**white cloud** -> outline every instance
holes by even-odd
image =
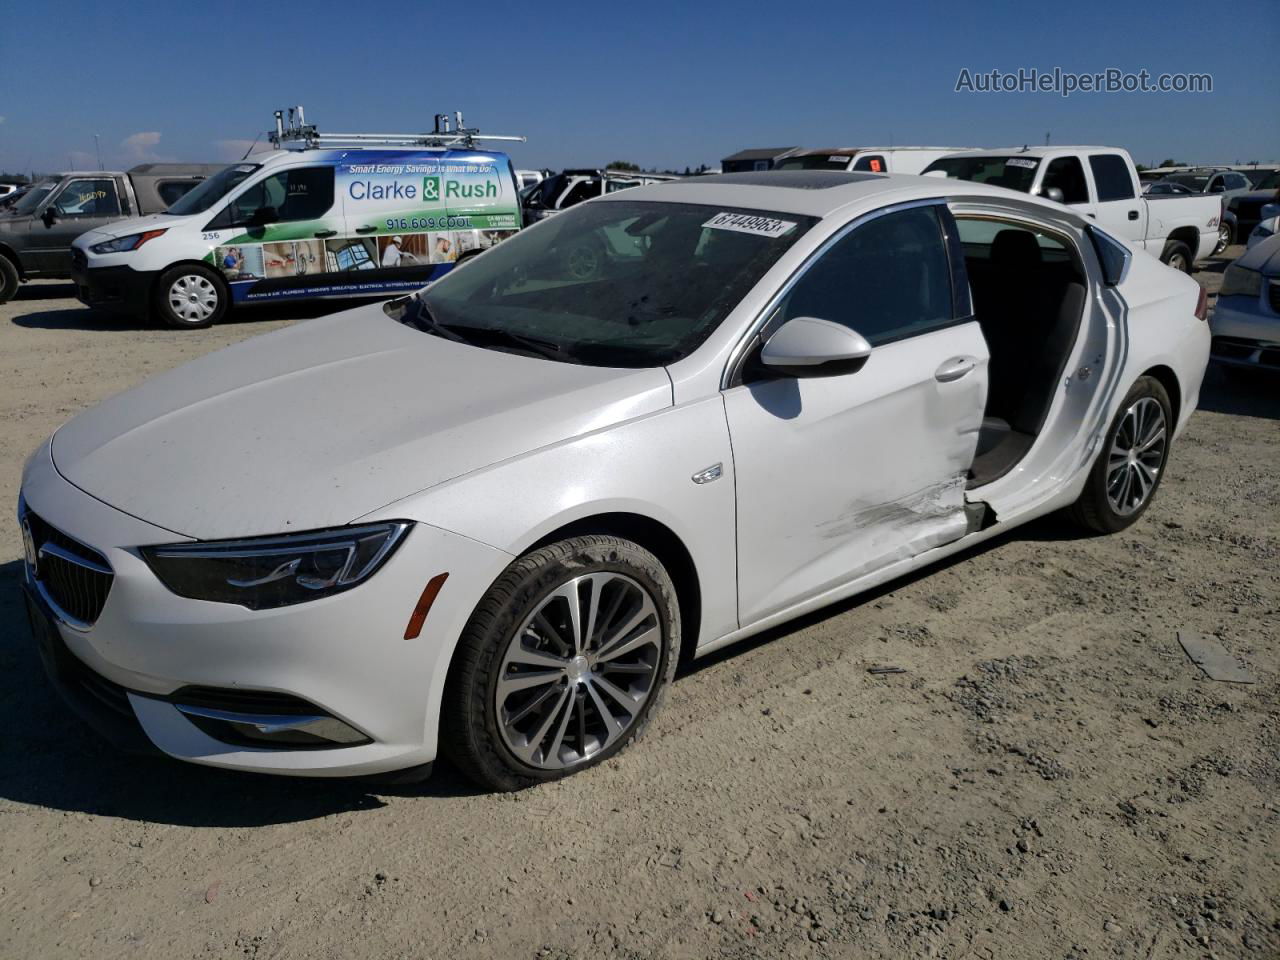
[[[134,163],[155,162],[167,159],[155,153],[154,149],[162,139],[162,133],[154,131],[135,133],[125,138],[120,145],[121,149],[126,160]]]
[[[219,159],[233,161],[241,159],[254,145],[255,141],[250,139],[222,139],[213,141]],[[259,148],[264,146],[263,141],[256,141]]]
[[[6,118],[2,115],[0,115],[0,124],[4,123]]]

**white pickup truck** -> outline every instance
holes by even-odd
[[[1193,262],[1210,256],[1219,242],[1218,226],[1223,215],[1223,201],[1218,195],[1181,195],[1143,196],[1135,167],[1128,153],[1118,148],[1099,146],[1065,146],[1038,148],[1012,148],[961,152],[933,161],[923,173],[1002,186],[1064,203],[1086,214],[1111,233],[1130,240],[1175,268],[1191,273]]]

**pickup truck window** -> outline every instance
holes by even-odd
[[[1056,187],[1063,192],[1063,203],[1070,204],[1087,203],[1089,199],[1087,185],[1082,166],[1078,158],[1074,156],[1065,156],[1054,159],[1048,165],[1041,186],[1041,191]]]
[[[953,157],[936,160],[923,172],[942,171],[950,178],[1001,186],[1026,193],[1033,182],[1040,162],[1038,158],[1015,156],[986,156],[982,157]]]
[[[88,178],[71,180],[58,195],[53,205],[59,216],[66,217],[103,217],[120,215],[120,205],[115,181],[110,178]]]
[[[1130,199],[1136,196],[1128,165],[1122,156],[1115,154],[1097,154],[1088,157],[1098,195],[1098,202],[1103,202]]]

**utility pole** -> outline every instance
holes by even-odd
[[[1045,139],[1045,145],[1047,148],[1050,144],[1050,132],[1046,130]]]
[[[105,170],[102,161],[100,147],[100,139],[99,135],[94,133],[95,149],[100,171]]]

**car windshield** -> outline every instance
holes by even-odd
[[[198,185],[167,208],[164,213],[172,215],[187,215],[201,213],[208,210],[248,177],[261,167],[257,164],[235,164],[221,170]]]
[[[584,204],[513,236],[425,288],[391,315],[426,332],[487,347],[534,354],[557,361],[615,367],[653,367],[680,360],[704,341],[775,261],[817,221],[813,217],[701,205],[620,200]]]
[[[983,156],[979,157],[953,157],[936,160],[925,169],[924,173],[942,171],[950,178],[1001,186],[1022,192],[1028,192],[1034,180],[1040,160],[1033,157]]]
[[[1172,175],[1165,178],[1163,182],[1178,184],[1186,187],[1195,192],[1203,192],[1205,187],[1209,180],[1209,176],[1205,175],[1189,175]]]
[[[778,170],[827,170],[842,171],[847,170],[852,157],[847,155],[807,155],[788,157],[775,163],[773,169]]]
[[[36,182],[20,199],[13,204],[12,209],[13,214],[19,216],[32,214],[43,200],[57,184],[56,180]]]
[[[1280,189],[1280,171],[1273,171],[1260,180],[1253,189],[1257,190],[1263,190]]]

